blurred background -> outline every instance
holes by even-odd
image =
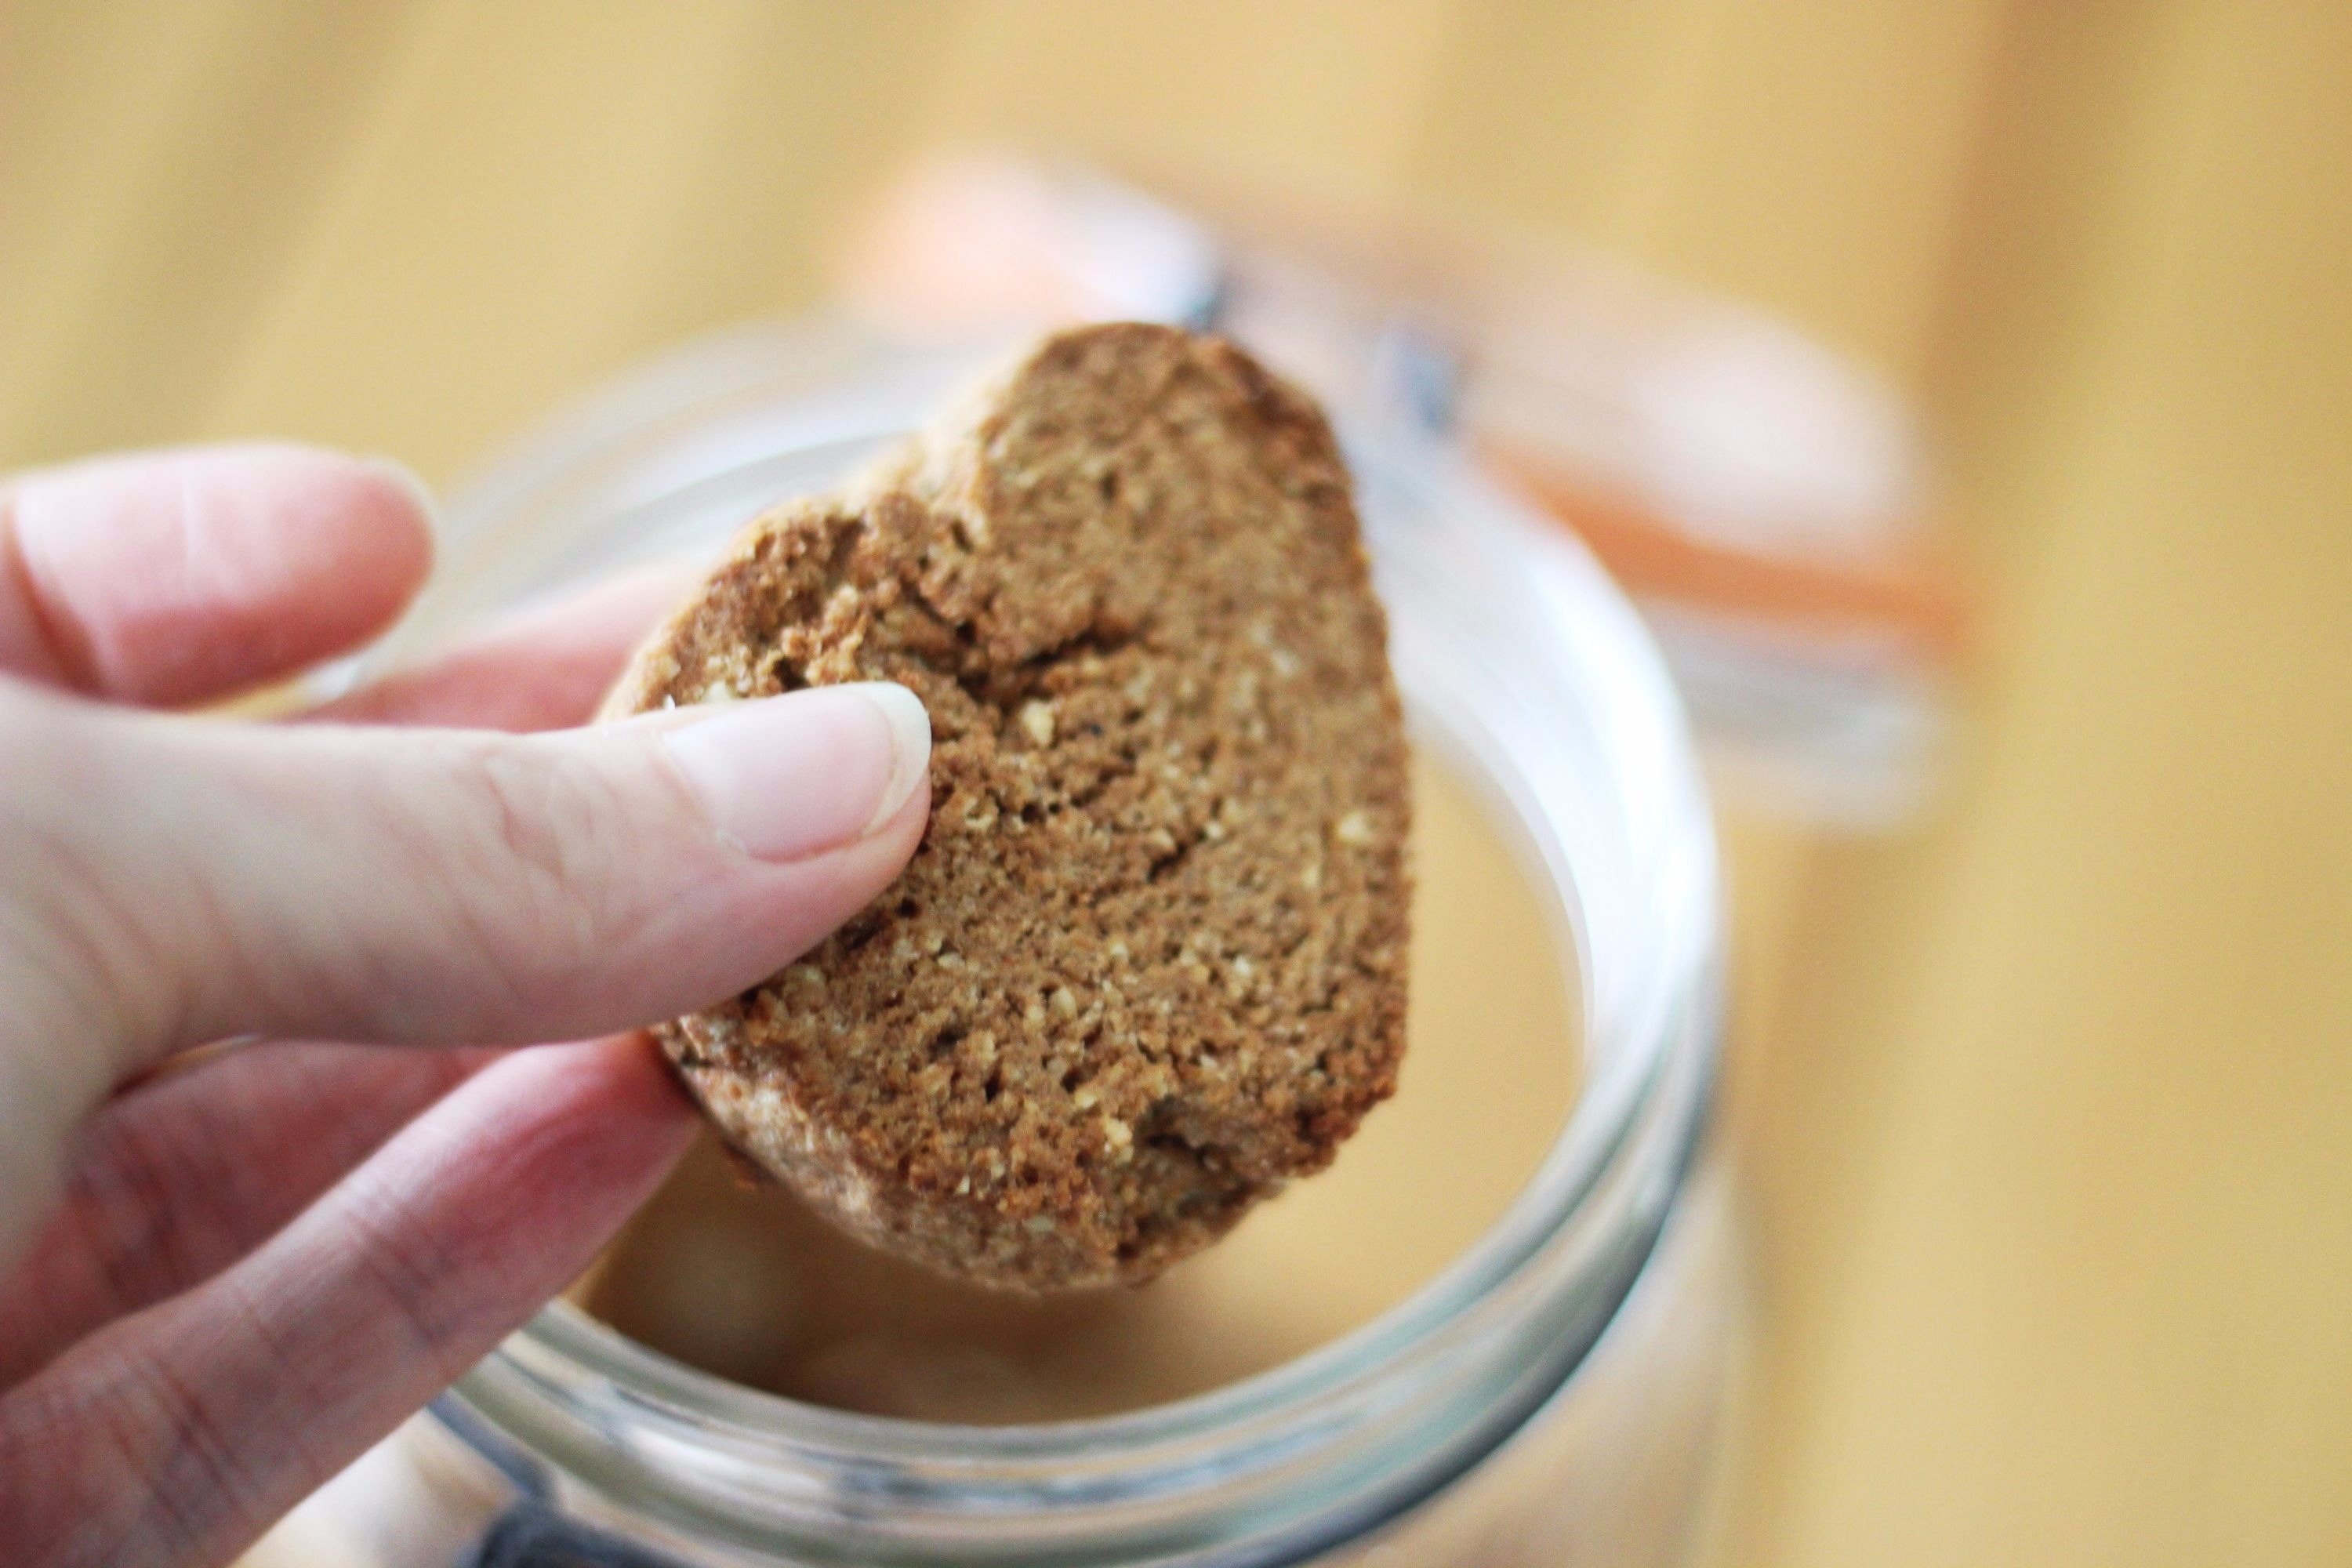
[[[1737,968],[1727,1134],[1750,1208],[1758,1334],[1712,1551],[1722,1563],[2352,1563],[2352,10],[2339,5],[1858,0],[967,3],[524,0],[468,4],[14,0],[0,8],[0,468],[131,445],[270,434],[395,455],[445,485],[599,379],[688,334],[814,305],[881,272],[853,237],[919,154],[958,144],[1066,153],[1418,306],[1448,331],[1509,339],[1511,277],[1607,304],[1623,262],[1671,321],[1730,301],[1830,355],[1870,422],[1899,410],[1900,448],[1856,540],[1676,532],[1684,518],[1587,501],[1594,543],[1672,629],[1706,616],[1798,639],[1832,621],[1873,679],[1901,663],[1910,787],[1867,813],[1727,784]]]

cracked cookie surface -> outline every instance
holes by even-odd
[[[931,821],[920,849],[891,889],[798,963],[740,997],[659,1031],[679,1073],[731,1143],[855,1233],[903,1256],[981,1280],[1034,1290],[1145,1279],[1215,1237],[1287,1179],[1317,1170],[1394,1084],[1404,1037],[1409,792],[1401,711],[1340,455],[1313,403],[1226,342],[1156,326],[1120,323],[1059,333],[889,462],[839,495],[789,504],[755,520],[695,598],[641,651],[608,708],[618,713],[871,679],[900,681],[922,698],[934,727]]]

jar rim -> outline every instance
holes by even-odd
[[[1188,1487],[1234,1506],[1251,1475],[1291,1483],[1346,1413],[1460,1405],[1465,1390],[1433,1374],[1405,1386],[1400,1367],[1448,1368],[1486,1388],[1508,1372],[1486,1341],[1549,1331],[1570,1287],[1607,1275],[1617,1283],[1584,1303],[1585,1342],[1559,1371],[1563,1378],[1602,1329],[1655,1237],[1702,1121],[1714,1064],[1719,922],[1712,820],[1679,702],[1645,629],[1583,549],[1442,448],[1382,427],[1380,445],[1349,447],[1419,744],[1454,752],[1547,873],[1570,945],[1589,1071],[1557,1141],[1505,1214],[1444,1271],[1370,1322],[1277,1367],[1188,1398],[1099,1417],[1010,1426],[962,1426],[828,1409],[733,1384],[660,1355],[558,1301],[457,1383],[454,1397],[520,1455],[597,1489],[640,1491],[684,1453],[699,1477],[646,1511],[747,1542],[781,1518],[862,1517],[880,1497],[908,1521],[887,1538],[915,1551],[939,1520],[1003,1519],[1010,1511],[1180,1497]],[[908,351],[835,318],[724,331],[660,357],[557,417],[461,494],[448,510],[447,559],[534,518],[647,515],[780,438],[818,447],[902,432],[980,359],[971,349]],[[1483,551],[1447,616],[1523,617],[1485,646],[1415,654],[1416,616],[1400,610]],[[389,647],[394,656],[487,606],[462,595],[411,618]],[[1439,521],[1438,554],[1405,561],[1383,518],[1402,510]],[[1549,742],[1577,752],[1594,799],[1559,799],[1563,774],[1522,753]],[[1541,680],[1512,682],[1508,634],[1549,637]],[[1582,1277],[1559,1269],[1584,1221]],[[1445,672],[1417,670],[1416,656],[1454,660]],[[1414,679],[1450,689],[1434,706]],[[548,585],[508,580],[499,593]],[[1603,1199],[1623,1211],[1604,1226]]]

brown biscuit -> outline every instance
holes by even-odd
[[[728,1139],[852,1231],[896,1253],[981,1280],[1036,1290],[1145,1279],[1216,1237],[1290,1177],[1318,1170],[1395,1082],[1404,1030],[1409,794],[1402,717],[1340,455],[1312,402],[1223,341],[1125,323],[1056,334],[940,427],[841,496],[787,504],[754,521],[700,593],[640,654],[610,704],[615,713],[869,679],[902,681],[924,700],[934,728],[931,823],[913,862],[885,895],[800,962],[744,995],[662,1030],[672,1060]]]

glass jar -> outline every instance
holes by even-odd
[[[1132,184],[1068,160],[965,148],[919,157],[878,191],[836,254],[835,287],[861,318],[911,335],[1115,314],[1206,326],[1234,336],[1356,418],[1360,434],[1381,418],[1445,432],[1585,542],[1641,608],[1681,692],[1724,797],[1801,831],[1877,832],[1907,826],[1933,795],[1944,747],[1950,679],[1970,621],[1964,579],[1931,517],[1927,468],[1909,414],[1885,386],[1781,321],[1559,240],[1402,210],[1267,201],[1241,183]]]
[[[1631,608],[1581,550],[1437,447],[1390,431],[1349,452],[1415,740],[1469,782],[1551,906],[1583,1038],[1582,1087],[1554,1147],[1504,1217],[1435,1280],[1366,1327],[1272,1371],[1192,1399],[1100,1419],[996,1427],[947,1426],[820,1409],[728,1383],[661,1357],[558,1302],[309,1503],[289,1525],[312,1561],[375,1564],[1116,1563],[1634,1564],[1678,1561],[1701,1510],[1738,1319],[1733,1242],[1720,1177],[1701,1158],[1717,1047],[1720,939],[1711,821],[1685,723],[1656,652]],[[975,366],[972,353],[893,347],[843,322],[730,332],[661,360],[561,417],[451,506],[440,581],[374,659],[413,658],[505,605],[635,562],[710,546],[774,499],[825,487],[918,422]]]

